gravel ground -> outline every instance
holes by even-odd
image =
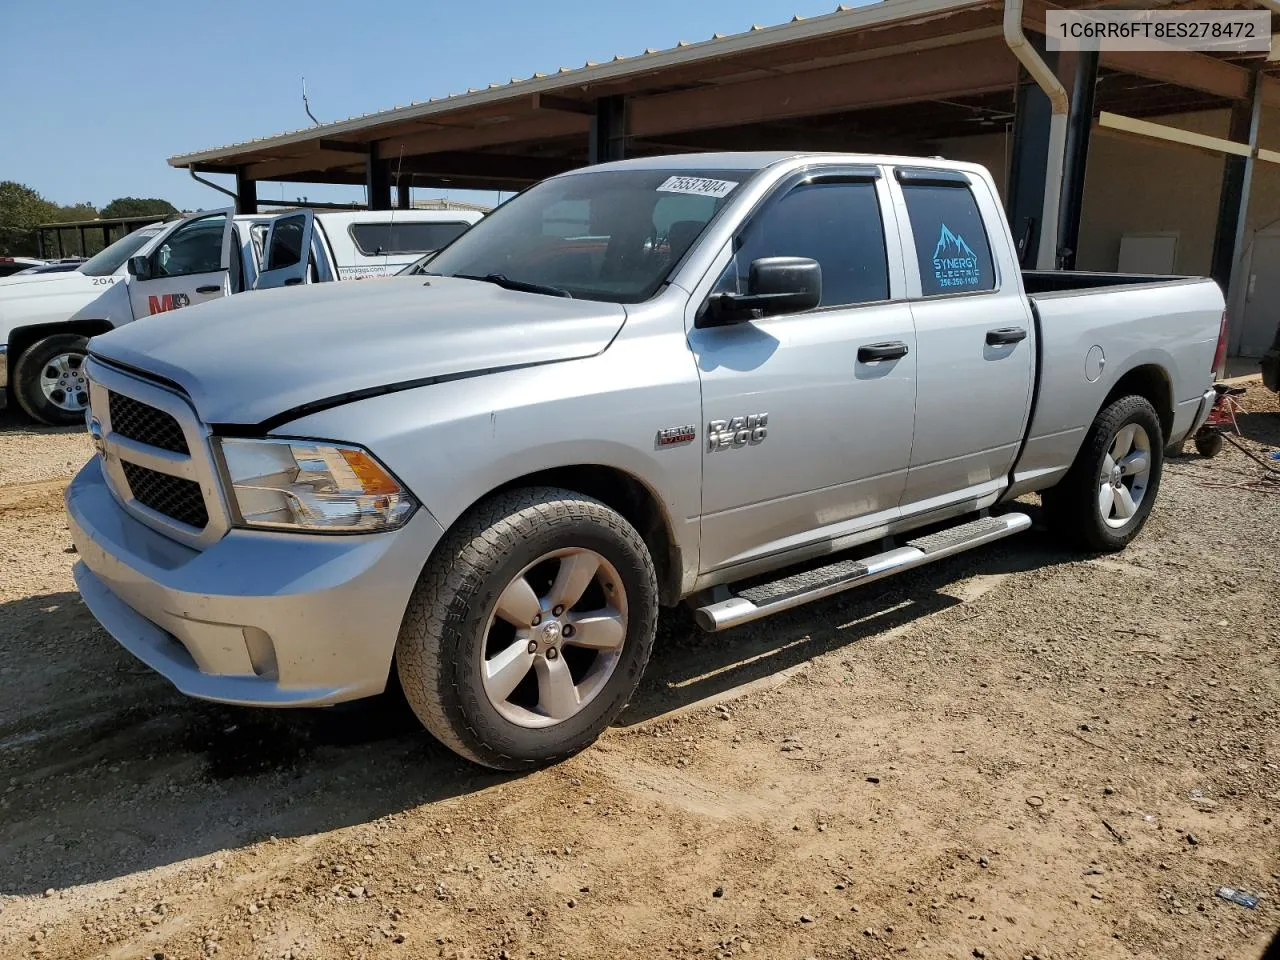
[[[1090,558],[1064,553],[1040,531],[724,635],[700,635],[680,613],[665,616],[649,674],[626,715],[594,748],[552,769],[517,777],[479,772],[434,745],[393,698],[325,711],[266,712],[189,702],[116,648],[77,601],[56,482],[0,490],[0,957],[333,958],[718,957],[1257,958],[1280,922],[1280,588],[1280,495],[1255,483],[1262,470],[1231,446],[1211,461],[1192,454],[1170,462],[1148,531],[1123,554]],[[2,484],[28,483],[64,473],[89,452],[81,440],[7,426],[0,427]],[[1241,424],[1255,452],[1280,446],[1277,398],[1253,388]],[[1255,910],[1216,897],[1222,884],[1262,895]]]
[[[64,478],[71,475],[93,455],[93,448],[83,425],[71,427],[47,427],[34,424],[15,408],[0,410],[0,487]]]

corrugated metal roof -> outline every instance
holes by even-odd
[[[179,167],[215,161],[232,155],[360,131],[378,126],[535,93],[550,93],[569,87],[620,79],[654,70],[835,33],[883,25],[894,21],[927,19],[963,9],[990,5],[991,0],[885,0],[861,6],[840,5],[831,13],[809,18],[795,16],[788,23],[770,26],[753,25],[749,30],[734,35],[715,34],[706,41],[679,41],[676,46],[663,50],[648,48],[641,54],[629,57],[618,55],[603,63],[588,61],[579,68],[561,67],[553,74],[541,73],[450,95],[269,136],[168,158],[169,165]]]

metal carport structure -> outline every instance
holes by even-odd
[[[234,174],[238,209],[256,210],[258,181],[364,184],[371,208],[408,205],[410,186],[514,190],[575,166],[629,156],[716,149],[860,150],[933,155],[947,139],[1008,130],[1005,202],[1027,261],[1072,266],[1079,230],[1086,160],[1093,133],[1147,137],[1154,131],[1131,122],[1202,110],[1231,110],[1231,126],[1224,150],[1212,272],[1226,287],[1237,260],[1253,165],[1280,156],[1258,147],[1259,119],[1264,109],[1280,109],[1280,65],[1263,55],[1223,56],[1186,51],[1045,55],[1045,13],[1062,5],[1028,0],[1016,19],[1070,96],[1060,216],[1044,236],[1057,240],[1037,258],[1049,155],[1052,101],[1024,70],[1005,39],[1005,2],[990,0],[886,0],[789,23],[557,71],[295,131],[169,158],[170,165],[201,173]],[[1251,9],[1277,0],[1225,0],[1212,6]],[[1185,9],[1207,6],[1206,0],[1151,5]]]

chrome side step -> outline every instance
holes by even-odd
[[[716,632],[774,614],[974,548],[1028,529],[1032,519],[1026,514],[1014,512],[979,519],[908,541],[905,545],[880,554],[858,560],[846,560],[744,589],[731,598],[696,608],[694,612],[696,623],[706,632]]]

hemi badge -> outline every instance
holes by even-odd
[[[661,429],[657,432],[656,441],[656,446],[660,447],[686,443],[693,441],[696,435],[696,429],[694,425],[690,424],[682,426]]]

